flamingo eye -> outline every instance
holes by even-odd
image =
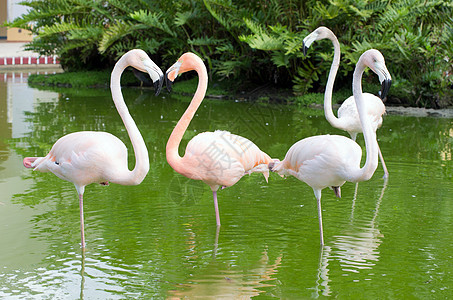
[[[56,160],[55,163],[56,165],[60,165],[59,164]]]

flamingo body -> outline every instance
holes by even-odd
[[[233,185],[237,182],[245,175],[255,172],[262,172],[267,180],[269,173],[267,165],[271,160],[269,156],[258,148],[253,142],[245,138],[226,131],[218,130],[214,132],[205,132],[197,135],[188,143],[184,157],[181,159],[184,165],[190,166],[191,172],[183,174],[189,178],[197,180],[201,180],[210,186],[212,190],[217,190],[220,186],[229,187]]]
[[[321,190],[327,187],[341,187],[347,179],[351,169],[359,169],[362,153],[361,147],[357,143],[346,137],[337,135],[321,135],[306,138],[295,143],[288,151],[283,161],[275,165],[271,170],[283,175],[291,175],[306,183],[316,190]]]
[[[350,134],[353,140],[355,140],[358,133],[362,133],[362,128],[355,101],[353,96],[350,96],[344,101],[338,110],[338,118],[341,123],[338,128],[346,131]],[[385,106],[380,98],[372,94],[368,93],[363,93],[364,105],[366,108],[366,112],[369,119],[372,127],[375,131],[382,126],[383,120],[382,116],[384,115],[386,110]]]
[[[115,136],[106,132],[82,131],[68,134],[58,139],[49,152],[45,157],[38,158],[31,163],[30,167],[37,171],[46,172],[51,172],[62,179],[73,183],[77,186],[85,186],[91,183],[96,183],[115,182],[123,176],[120,175],[129,172],[127,162],[127,149],[123,142]]]

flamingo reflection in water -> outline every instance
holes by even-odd
[[[218,243],[220,229],[219,225],[216,229],[216,234],[213,246],[212,259],[206,267],[192,275],[187,283],[178,284],[175,289],[169,291],[167,299],[190,299],[194,298],[207,299],[250,299],[266,292],[263,288],[275,286],[272,282],[275,278],[282,259],[282,254],[278,255],[272,262],[269,257],[267,247],[265,247],[259,259],[255,264],[255,266],[245,272],[241,269],[236,271],[231,267],[230,262],[220,262],[216,257],[219,247],[223,252],[228,251]],[[190,252],[196,251],[193,247],[195,235],[192,231],[189,237],[191,241],[188,247]],[[223,256],[227,255],[224,252]]]
[[[346,234],[334,236],[333,246],[324,245],[321,249],[318,270],[317,279],[313,294],[313,299],[321,296],[330,296],[332,292],[329,285],[330,280],[328,275],[329,269],[329,263],[338,260],[344,271],[357,273],[365,269],[372,269],[379,257],[378,247],[380,247],[382,234],[376,226],[376,221],[388,182],[388,180],[384,180],[379,197],[376,202],[373,216],[368,224],[355,228],[355,230],[349,229]],[[357,196],[358,186],[357,182],[355,189],[353,204],[351,208],[351,213],[350,224],[354,223],[354,219],[355,201]]]

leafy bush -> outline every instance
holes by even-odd
[[[172,64],[183,52],[192,51],[202,57],[206,63],[211,77],[223,78],[236,78],[257,84],[271,83],[277,86],[292,87],[295,95],[323,91],[333,56],[333,49],[330,42],[316,43],[305,58],[301,51],[303,37],[320,25],[329,27],[338,36],[342,49],[342,61],[336,87],[350,86],[353,68],[361,53],[370,48],[375,48],[383,52],[394,81],[391,94],[399,95],[390,101],[401,101],[411,105],[433,107],[452,105],[453,66],[453,2],[441,0],[363,0],[359,1],[345,0],[298,1],[284,0],[239,1],[225,0],[145,0],[141,1],[127,0],[30,0],[20,3],[31,8],[28,13],[5,25],[31,29],[36,38],[27,47],[44,55],[57,54],[65,70],[101,69],[112,65],[122,54],[133,48],[140,48],[148,52],[153,60],[164,69]]]

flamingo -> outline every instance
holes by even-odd
[[[313,189],[317,202],[321,246],[324,245],[321,204],[321,191],[328,186],[333,189],[337,197],[342,197],[340,188],[346,181],[357,182],[369,180],[376,170],[378,163],[378,148],[375,131],[367,114],[367,107],[362,93],[361,82],[362,74],[367,66],[378,75],[383,88],[381,98],[386,96],[391,83],[391,77],[386,67],[384,58],[378,50],[372,49],[362,54],[355,68],[353,80],[353,93],[362,126],[366,148],[366,161],[362,169],[360,166],[362,151],[361,147],[353,140],[343,136],[335,135],[319,135],[306,138],[295,143],[288,151],[283,161],[279,162],[275,161],[268,165],[271,170],[282,175],[291,175],[308,184]]]
[[[304,55],[314,41],[324,39],[330,39],[334,47],[334,56],[327,82],[324,99],[324,106],[325,116],[328,121],[333,127],[346,131],[350,134],[352,140],[356,141],[357,134],[362,132],[362,128],[353,95],[344,101],[338,110],[338,119],[334,114],[332,108],[332,95],[335,78],[339,67],[340,59],[340,45],[338,40],[334,33],[328,28],[321,26],[304,38],[303,43],[303,49]],[[382,126],[383,119],[381,115],[385,114],[385,106],[380,98],[370,93],[363,93],[363,96],[367,114],[371,122],[372,127],[375,131]],[[384,172],[384,179],[388,178],[389,174],[380,149],[378,145],[378,151],[380,159]]]
[[[213,193],[214,204],[217,226],[221,226],[217,197],[217,190],[221,187],[230,187],[240,180],[246,174],[250,174],[254,172],[262,173],[267,181],[269,174],[268,164],[273,160],[267,154],[262,151],[252,142],[245,138],[226,131],[203,132],[191,139],[187,145],[184,157],[180,157],[178,149],[183,136],[205,95],[208,83],[207,69],[201,58],[191,52],[183,54],[166,72],[166,82],[168,90],[171,91],[171,86],[177,75],[193,70],[197,72],[199,79],[198,86],[191,102],[172,132],[166,146],[166,158],[171,167],[180,174],[195,180],[201,180],[210,186]]]
[[[110,182],[125,185],[137,185],[142,182],[149,170],[149,163],[148,152],[144,141],[136,125],[127,108],[122,95],[120,81],[121,75],[125,68],[131,66],[141,71],[149,73],[156,89],[156,96],[160,92],[163,82],[163,72],[148,56],[143,50],[134,49],[123,55],[116,64],[112,72],[110,85],[112,94],[112,98],[126,128],[133,147],[136,159],[135,167],[131,172],[128,168],[127,156],[127,149],[124,143],[117,137],[107,132],[91,131],[84,131],[71,133],[59,138],[45,157],[26,157],[23,161],[24,166],[42,172],[51,172],[60,178],[73,183],[77,191],[79,198],[81,237],[81,245],[83,249],[86,247],[84,229],[83,206],[83,197],[85,186],[91,183],[99,183],[106,186]]]

